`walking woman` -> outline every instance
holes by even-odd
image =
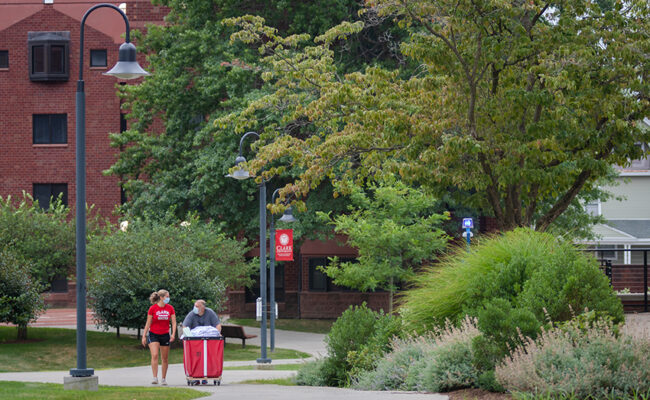
[[[148,311],[146,325],[144,329],[142,340],[143,347],[148,344],[151,355],[151,364],[153,375],[152,384],[158,384],[158,357],[159,351],[162,361],[162,376],[161,385],[167,385],[166,378],[168,367],[168,359],[170,347],[170,343],[174,341],[176,333],[176,317],[174,308],[169,304],[170,298],[168,290],[161,289],[160,291],[154,292],[150,295],[150,301],[152,304]],[[171,322],[171,337],[170,334],[170,320]]]

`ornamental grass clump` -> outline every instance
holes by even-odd
[[[466,318],[458,327],[448,324],[444,328],[425,335],[395,340],[392,345],[392,351],[377,363],[376,370],[362,372],[353,383],[354,388],[367,390],[411,390],[435,392],[445,391],[476,386],[479,372],[472,365],[472,340],[480,334],[474,319]]]
[[[629,335],[625,328],[617,335],[612,324],[604,319],[587,326],[571,322],[548,330],[544,329],[536,339],[525,339],[496,369],[495,373],[497,381],[511,392],[553,398],[570,396],[581,399],[590,398],[599,399],[622,398],[632,398],[639,393],[648,393],[650,389],[650,340],[646,337]]]

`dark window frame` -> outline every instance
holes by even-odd
[[[276,303],[280,303],[285,302],[285,273],[284,264],[275,264],[275,299]],[[257,275],[253,277],[255,281],[251,287],[245,289],[245,303],[255,303],[256,299],[261,296],[260,287],[260,278],[258,273]],[[270,289],[270,284],[268,272],[267,270],[267,288]],[[267,290],[267,299],[270,299],[269,295],[271,290]]]
[[[67,114],[32,114],[33,138],[33,144],[37,145],[44,144],[67,144],[68,135],[67,134],[68,129],[67,118]],[[48,133],[48,141],[37,141],[37,133],[37,129],[38,125],[37,120],[46,117],[47,117]],[[63,122],[63,141],[54,141],[55,136],[54,127],[56,126],[54,119],[61,119],[57,122]]]
[[[108,66],[107,53],[107,49],[91,49],[89,53],[89,62],[90,67],[97,68],[105,68]],[[94,64],[95,58],[92,56],[95,54],[100,54],[103,53],[103,65],[98,64]]]
[[[329,258],[337,255],[333,255],[331,256],[312,256],[307,259],[308,271],[309,277],[308,288],[310,292],[357,292],[359,291],[348,287],[335,285],[330,277],[316,268],[319,266],[325,266],[329,264]],[[356,261],[355,257],[338,256],[341,263],[342,262],[347,262]],[[317,279],[320,284],[316,287]]]
[[[64,205],[68,205],[68,183],[33,183],[32,191],[34,200],[39,200],[39,206],[46,211],[49,210],[51,200],[58,197],[60,193],[63,193],[62,200]],[[43,201],[46,197],[48,202]]]
[[[29,74],[31,81],[68,81],[70,68],[69,55],[70,31],[60,31],[58,32],[28,32]],[[38,53],[34,50],[43,48],[42,60],[38,62],[35,59]],[[42,71],[34,69],[42,63]],[[59,56],[56,54],[60,50]]]
[[[8,69],[9,67],[9,51],[7,50],[0,50],[0,69]]]

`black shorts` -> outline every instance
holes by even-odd
[[[147,344],[151,343],[156,342],[160,343],[160,346],[169,346],[170,344],[170,335],[169,333],[163,334],[157,334],[150,332],[149,332],[147,336]]]

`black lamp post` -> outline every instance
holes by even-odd
[[[261,356],[257,360],[258,363],[270,363],[271,359],[267,357],[267,343],[266,312],[267,308],[266,283],[266,189],[266,183],[263,176],[260,185],[259,213],[260,225],[260,239],[259,243],[260,249],[260,288],[262,301],[261,332],[260,336],[261,344]],[[239,149],[239,156],[235,159],[236,166],[246,161],[242,154],[242,148],[244,140],[249,136],[254,135],[259,139],[260,135],[255,132],[246,132],[240,140]],[[226,176],[239,180],[248,179],[250,175],[249,171],[244,170],[241,166],[232,173]]]
[[[274,352],[275,346],[275,266],[276,257],[275,250],[275,231],[274,216],[271,212],[270,231],[270,245],[271,249],[270,260],[270,266],[269,285],[270,289],[269,294],[269,301],[271,309],[270,322],[270,346],[271,352]],[[283,216],[278,220],[289,223],[298,221],[293,215],[291,207],[288,207],[285,211]],[[272,195],[271,203],[275,203],[275,199],[276,199],[280,189],[276,189]]]
[[[136,60],[136,48],[130,41],[130,26],[126,15],[117,6],[102,3],[91,7],[84,15],[81,21],[79,51],[79,79],[77,83],[76,100],[76,265],[77,281],[76,285],[77,329],[77,368],[71,369],[70,373],[72,377],[85,377],[92,376],[95,371],[91,368],[87,368],[86,345],[86,192],[85,147],[85,97],[83,75],[83,58],[84,28],[85,22],[90,13],[99,8],[105,7],[114,9],[122,15],[126,25],[126,42],[120,46],[118,61],[114,68],[104,74],[114,76],[123,79],[130,79],[150,75],[140,67]]]

